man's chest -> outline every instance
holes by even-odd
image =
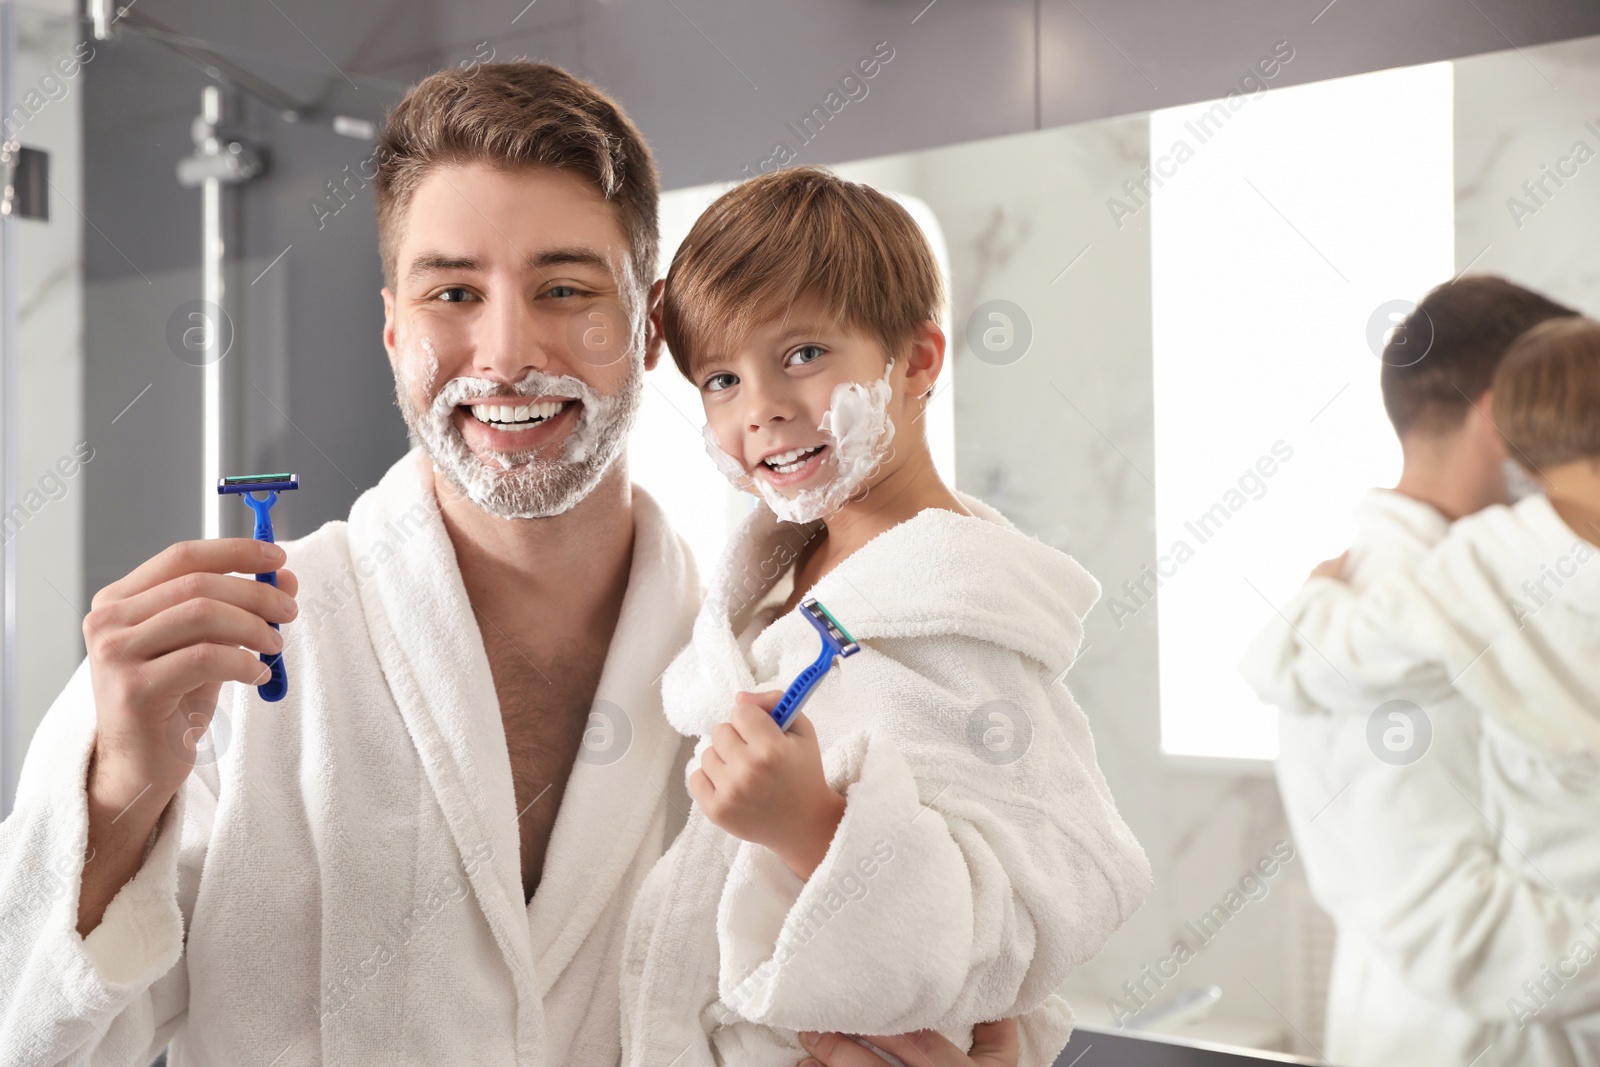
[[[580,748],[604,661],[603,655],[546,651],[541,654],[516,650],[504,641],[486,644],[500,708],[517,806],[525,899],[530,899],[539,881],[564,790]]]

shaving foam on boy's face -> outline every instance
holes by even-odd
[[[888,454],[896,429],[887,409],[893,394],[889,381],[895,361],[891,358],[882,378],[865,383],[846,381],[835,386],[816,430],[824,434],[823,443],[807,448],[791,449],[764,457],[751,469],[721,447],[709,423],[703,432],[707,452],[722,473],[740,490],[757,493],[780,520],[805,524],[838,512],[874,476]]]

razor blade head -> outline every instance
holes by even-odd
[[[860,646],[849,633],[819,601],[814,598],[805,598],[800,605],[800,610],[825,639],[838,648],[838,656],[847,657],[859,651]]]
[[[246,494],[259,491],[284,491],[297,490],[299,486],[297,474],[287,473],[275,473],[225,477],[219,479],[217,488],[218,494]]]

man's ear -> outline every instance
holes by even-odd
[[[912,339],[908,347],[906,369],[908,397],[921,397],[933,389],[943,366],[947,341],[944,333],[938,323],[931,319],[924,322]]]
[[[664,347],[664,338],[662,328],[662,310],[665,279],[657,279],[649,290],[647,334],[645,345],[644,364],[646,370],[653,370],[659,361]]]
[[[382,333],[382,338],[392,366],[395,361],[395,303],[393,291],[386,286],[379,291],[383,300],[385,321]]]

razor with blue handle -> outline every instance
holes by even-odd
[[[217,492],[222,495],[241,495],[255,515],[254,539],[273,544],[274,536],[270,512],[280,492],[297,490],[299,486],[297,474],[274,474],[224,477],[218,480]],[[260,660],[271,669],[270,679],[256,688],[262,699],[269,702],[282,701],[288,690],[287,674],[281,651],[274,653],[260,653]],[[266,572],[255,575],[258,581],[277,586],[276,572]],[[276,631],[280,624],[268,623]],[[265,493],[265,497],[256,497],[257,492]]]
[[[816,598],[805,598],[797,609],[818,631],[822,640],[822,649],[817,659],[800,673],[787,689],[770,714],[780,728],[786,730],[793,718],[817,684],[832,666],[836,658],[848,657],[860,651],[860,646]]]

